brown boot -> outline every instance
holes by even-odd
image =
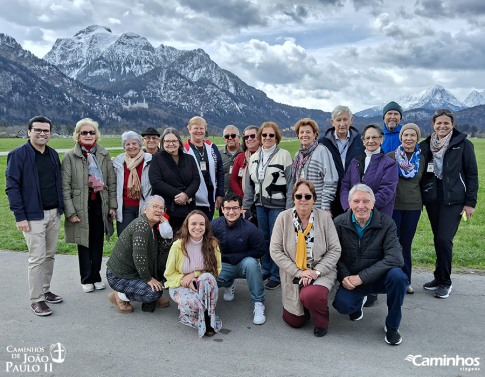
[[[162,307],[168,307],[170,304],[169,300],[162,296],[157,300],[156,307],[164,308]]]
[[[133,312],[133,307],[130,303],[129,301],[124,301],[119,298],[118,293],[119,292],[113,291],[108,296],[109,299],[111,303],[115,304],[116,308],[118,312],[124,314]]]

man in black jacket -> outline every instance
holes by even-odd
[[[211,221],[211,226],[214,236],[218,238],[220,242],[220,249],[222,256],[222,269],[218,278],[218,287],[226,287],[226,291],[223,297],[225,301],[232,301],[234,298],[234,294],[238,278],[246,279],[251,293],[251,297],[254,307],[254,314],[253,323],[259,325],[265,322],[264,310],[265,292],[260,266],[257,260],[263,256],[267,250],[266,243],[262,234],[256,226],[241,216],[242,212],[242,198],[236,194],[230,193],[223,198],[222,209],[224,216]]]
[[[352,160],[356,157],[364,153],[365,150],[361,136],[357,129],[351,126],[353,119],[352,111],[346,106],[338,106],[331,112],[331,122],[333,127],[329,128],[321,138],[317,142],[326,146],[332,155],[339,178],[335,198],[331,205],[331,213],[334,218],[343,213],[344,211],[340,202],[340,194],[341,182]]]
[[[337,266],[340,285],[336,293],[333,305],[340,314],[348,314],[351,320],[355,321],[363,319],[363,306],[368,294],[387,293],[388,313],[385,324],[386,335],[385,340],[388,344],[397,345],[401,343],[402,339],[398,329],[401,319],[401,308],[409,282],[407,277],[401,269],[403,262],[401,247],[396,234],[396,226],[392,218],[374,209],[375,198],[371,188],[363,184],[356,184],[349,193],[349,200],[350,210],[335,219],[335,225],[342,248],[341,256]]]

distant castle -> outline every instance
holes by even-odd
[[[145,102],[145,98],[144,97],[142,104],[141,102],[137,102],[133,104],[131,104],[131,100],[128,100],[128,105],[123,105],[123,110],[129,110],[141,108],[146,109],[148,109],[148,103]]]

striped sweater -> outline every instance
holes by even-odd
[[[338,184],[338,173],[330,151],[324,145],[319,144],[313,152],[311,156],[305,164],[303,170],[303,179],[310,181],[314,184],[317,196],[317,199],[314,204],[314,207],[325,210],[330,210],[332,201],[334,200]],[[292,181],[291,184],[291,188],[296,183]]]

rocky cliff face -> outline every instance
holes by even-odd
[[[222,69],[201,49],[185,51],[162,45],[155,48],[144,38],[133,33],[113,34],[109,28],[94,25],[80,31],[72,38],[58,39],[52,49],[43,59],[58,67],[65,74],[90,86],[110,91],[123,98],[141,101],[145,98],[150,108],[162,106],[168,111],[186,118],[196,115],[201,115],[214,125],[221,127],[230,123],[243,127],[252,124],[258,125],[267,120],[274,121],[284,128],[290,127],[303,117],[311,117],[321,124],[329,120],[329,114],[319,110],[311,110],[279,104],[267,97],[265,93],[248,85],[230,72]]]

